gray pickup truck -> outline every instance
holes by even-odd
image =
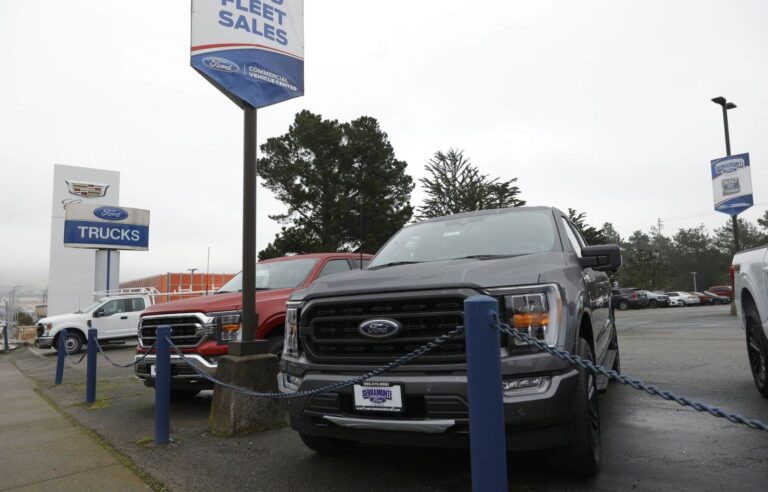
[[[280,391],[287,393],[312,389],[347,379],[383,365],[463,324],[463,300],[482,293],[497,298],[503,321],[554,346],[619,370],[619,349],[611,302],[611,286],[605,270],[616,270],[622,263],[617,245],[588,246],[576,228],[560,210],[546,207],[522,207],[472,212],[433,219],[404,227],[381,249],[366,270],[325,277],[291,296],[287,306],[284,350],[279,378]],[[289,400],[290,423],[308,447],[319,452],[336,452],[356,442],[418,446],[467,447],[469,441],[465,341],[463,337],[453,339],[411,363],[361,384],[338,391]],[[553,469],[587,477],[597,473],[601,455],[598,393],[606,389],[609,381],[573,367],[500,333],[499,340],[508,450],[552,448],[548,458]],[[374,320],[386,320],[388,336],[383,336]]]

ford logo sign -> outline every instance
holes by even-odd
[[[205,66],[211,69],[224,72],[230,73],[234,73],[239,72],[240,68],[235,62],[219,57],[205,57],[202,61]]]
[[[401,330],[402,326],[399,322],[389,319],[371,319],[365,321],[359,325],[358,330],[364,336],[371,338],[386,338],[394,336]]]
[[[129,215],[127,211],[121,208],[115,207],[100,207],[95,209],[93,213],[97,218],[107,220],[115,221],[127,219]]]

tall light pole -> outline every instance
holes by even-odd
[[[21,285],[16,285],[12,287],[10,296],[11,298],[11,315],[9,329],[9,336],[16,338],[17,313],[18,309],[17,306],[16,289],[21,288]]]
[[[696,278],[697,272],[690,272],[693,277],[694,292],[696,292],[698,291],[697,287]]]
[[[208,295],[209,287],[210,265],[210,252],[211,248],[212,247],[208,246],[207,251],[206,275],[205,282],[205,290],[206,295]]]
[[[191,293],[194,289],[193,288],[194,272],[200,269],[196,268],[189,268],[187,269],[190,273],[190,291]]]
[[[722,107],[725,137],[726,151],[727,156],[731,157],[731,152],[729,130],[727,110],[738,107],[733,103],[725,101],[727,100],[723,97],[716,97],[711,100]],[[734,237],[734,243],[735,251],[739,251],[740,249],[739,235],[737,217],[737,215],[732,216],[732,225]]]

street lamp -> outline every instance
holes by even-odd
[[[190,273],[190,292],[194,291],[193,290],[193,286],[194,272],[200,269],[196,268],[189,268],[187,269]]]
[[[725,137],[726,151],[727,156],[731,157],[731,152],[729,130],[727,110],[738,107],[732,102],[727,102],[724,97],[716,97],[711,100],[722,107]],[[734,237],[734,243],[735,251],[739,251],[740,249],[738,229],[737,214],[732,217],[732,225]]]
[[[696,279],[697,272],[690,272],[693,277],[694,292],[698,292],[697,286]]]
[[[16,336],[17,314],[18,310],[17,306],[16,289],[21,288],[21,285],[16,285],[12,287],[10,294],[11,303],[11,316],[10,320],[9,333],[11,337],[15,338]]]

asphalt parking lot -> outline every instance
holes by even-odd
[[[471,482],[467,452],[397,448],[366,448],[348,456],[322,457],[305,448],[295,433],[286,428],[230,439],[212,436],[206,428],[211,392],[204,393],[185,404],[172,404],[171,433],[174,443],[166,448],[150,444],[153,430],[153,393],[133,377],[132,370],[112,368],[100,357],[97,403],[90,407],[84,405],[85,364],[66,368],[63,386],[52,387],[55,359],[53,352],[23,349],[1,359],[14,362],[23,373],[39,382],[39,390],[75,419],[100,434],[109,444],[171,490],[289,490],[468,490]],[[615,383],[600,399],[604,458],[601,474],[585,481],[552,475],[540,453],[518,453],[509,458],[509,483],[512,490],[764,490],[768,469],[768,434],[688,409]],[[623,372],[657,386],[768,423],[768,403],[754,388],[747,361],[744,336],[736,318],[729,315],[727,306],[617,312]],[[122,363],[132,361],[132,346],[108,348],[111,358]]]

